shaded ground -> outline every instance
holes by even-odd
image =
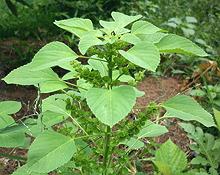
[[[144,91],[145,95],[137,100],[137,106],[146,106],[150,102],[154,101],[158,103],[163,101],[177,94],[181,86],[180,82],[174,78],[163,78],[147,77],[138,85],[138,89]],[[18,86],[10,85],[11,86],[6,85],[0,80],[0,101],[7,100],[14,100],[21,101],[23,105],[23,110],[19,112],[15,118],[18,118],[23,115],[29,113],[33,110],[33,104],[35,99],[37,95],[36,91],[31,87],[26,88]],[[179,128],[177,124],[178,120],[170,120],[163,124],[169,127],[169,132],[161,137],[156,138],[156,142],[161,143],[165,142],[169,138],[178,145],[185,151],[187,152],[188,150],[189,141],[186,136],[184,132]],[[18,165],[20,161],[11,160],[7,158],[3,157],[2,159],[0,156],[0,175],[7,175],[13,172]],[[22,156],[26,155],[26,151],[19,149],[0,149],[0,153],[8,153],[15,156],[18,155]],[[152,166],[148,164],[143,168],[148,171],[152,169]]]

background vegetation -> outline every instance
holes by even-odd
[[[53,23],[56,20],[64,19],[74,17],[90,18],[98,28],[98,19],[110,19],[110,12],[117,11],[131,15],[142,14],[145,19],[159,27],[167,29],[168,32],[175,33],[187,37],[207,51],[212,56],[208,57],[215,62],[205,62],[206,60],[201,58],[185,57],[177,55],[172,55],[173,59],[162,58],[163,64],[159,67],[157,75],[176,75],[190,79],[198,76],[208,68],[213,71],[207,71],[206,76],[206,81],[212,81],[207,84],[215,85],[219,79],[220,49],[220,6],[218,0],[195,0],[191,1],[185,0],[122,0],[46,0],[3,0],[0,4],[1,23],[0,24],[0,69],[7,73],[13,69],[29,62],[38,49],[47,43],[54,40],[62,40],[72,47],[77,46],[70,34],[57,28]],[[216,87],[211,87],[211,92],[216,94]],[[206,88],[200,89],[202,91],[210,91]],[[198,95],[198,91],[191,93],[194,95]],[[200,91],[199,95],[204,94]],[[213,95],[214,98],[219,95]]]

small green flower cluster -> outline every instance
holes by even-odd
[[[87,82],[94,85],[94,87],[102,87],[104,86],[106,82],[106,78],[101,77],[100,72],[96,70],[92,70],[85,65],[82,64],[78,61],[73,61],[71,64],[74,69],[78,74],[78,76],[80,79],[84,79]]]
[[[150,103],[146,109],[144,109],[144,111],[138,113],[135,119],[124,119],[122,123],[117,125],[117,131],[115,134],[114,138],[116,138],[115,140],[119,141],[123,141],[132,137],[138,134],[140,131],[145,125],[147,120],[151,117],[159,112],[159,108],[157,104],[153,103]]]
[[[66,106],[67,110],[71,111],[71,116],[72,116],[82,125],[85,130],[89,135],[102,133],[103,132],[102,123],[101,125],[97,118],[95,118],[85,102],[86,101],[80,101],[80,97],[74,96],[72,101],[71,102],[69,98],[66,102],[67,104]]]
[[[108,69],[117,70],[119,71],[119,75],[128,75],[134,78],[134,80],[130,80],[128,83],[128,84],[133,86],[137,85],[137,82],[141,81],[144,77],[145,70],[136,65],[132,63],[127,61],[123,56],[119,54],[118,50],[126,50],[125,48],[129,49],[130,45],[128,45],[128,43],[122,41],[118,41],[118,42],[112,44],[108,44],[103,47],[100,50],[100,47],[93,47],[89,49],[88,54],[89,56],[93,56],[95,55],[99,58],[104,59],[108,61],[109,58],[112,58],[112,60],[111,64],[108,65]],[[108,76],[104,76],[106,77],[102,77],[103,81],[107,83],[110,81]],[[116,80],[112,82],[112,85],[118,85],[120,81]]]

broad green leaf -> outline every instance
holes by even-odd
[[[130,30],[123,28],[125,27],[129,24],[141,18],[142,17],[141,15],[131,16],[126,15],[118,12],[112,12],[111,15],[113,17],[114,21],[106,21],[100,20],[99,23],[102,24],[100,25],[106,29],[104,31],[109,34],[113,31],[117,34],[121,34],[128,33]]]
[[[53,92],[67,88],[69,87],[65,84],[65,82],[59,79],[52,81],[43,82],[39,84],[41,94],[42,93],[48,93]]]
[[[127,51],[119,50],[119,53],[125,58],[131,62],[141,67],[152,71],[156,71],[156,69],[160,62],[160,55],[158,50],[152,43],[144,42],[140,42]]]
[[[46,127],[50,127],[63,121],[67,119],[67,117],[61,114],[56,113],[49,111],[47,111],[43,113],[42,122]]]
[[[0,128],[0,134],[6,134],[10,132],[17,132],[17,131],[21,132],[25,132],[27,129],[28,126],[29,128],[31,124],[30,123],[26,124],[26,126],[23,124],[22,123],[16,124],[14,120],[12,118],[12,116],[10,120],[11,122],[9,125],[3,125],[2,124],[3,128]],[[9,115],[8,117],[10,117]],[[6,124],[5,122],[4,124]],[[13,120],[13,123],[12,121]]]
[[[149,22],[140,20],[140,21],[135,22],[132,26],[131,31],[131,33],[136,35],[141,34],[153,34],[159,31],[161,31],[161,29],[150,23]]]
[[[93,87],[93,85],[87,82],[85,82],[87,81],[83,79],[79,79],[78,81],[77,79],[77,85],[80,92],[81,97],[86,98],[86,95],[89,89]]]
[[[62,77],[62,80],[68,80],[73,79],[78,77],[78,73],[76,71],[72,71],[67,73]]]
[[[69,115],[69,111],[66,110],[66,104],[65,100],[68,98],[71,98],[68,95],[64,94],[55,94],[57,95],[52,95],[48,97],[42,101],[42,110],[43,112],[48,111],[55,112],[53,113],[63,114],[64,116]]]
[[[44,124],[41,119],[42,116],[39,115],[37,119],[31,118],[26,119],[24,123],[26,123],[24,124],[28,123],[32,125],[26,130],[26,134],[30,135],[32,137],[36,137],[38,136],[48,128],[44,125]]]
[[[144,147],[144,143],[141,141],[137,139],[133,138],[132,138],[128,140],[126,140],[120,143],[121,144],[128,146],[130,149],[136,149],[134,150],[139,149],[143,147]]]
[[[141,129],[137,136],[140,138],[147,137],[155,137],[159,136],[168,132],[167,128],[164,126],[157,124],[154,123],[148,120],[143,128],[144,129]]]
[[[135,103],[136,99],[136,95],[134,90],[133,87],[129,86],[121,86],[117,87],[113,87],[113,89],[92,88],[88,90],[86,97],[87,103],[91,110],[99,120],[103,123],[112,127],[114,125],[124,118],[131,110]]]
[[[136,97],[141,97],[145,95],[145,92],[143,91],[141,91],[135,87],[133,87],[135,91],[136,95]]]
[[[112,31],[116,31],[118,28],[118,24],[116,22],[112,21],[106,21],[100,20],[99,22],[101,26],[105,28],[104,31],[102,28],[103,31],[110,34]]]
[[[20,110],[21,106],[22,105],[18,102],[14,101],[2,101],[4,102],[0,102],[0,129],[4,129],[9,126],[14,124],[15,123],[14,119],[10,116],[7,114],[11,114],[15,113]],[[4,130],[0,132],[0,147],[6,147],[10,148],[22,146],[24,145],[25,137],[24,132],[20,132],[16,130],[14,131],[7,131],[7,132]]]
[[[14,123],[15,122],[13,118],[10,116],[6,114],[0,114],[0,129],[2,129]]]
[[[214,113],[215,120],[218,128],[220,131],[220,111],[219,111],[215,109],[213,109]]]
[[[67,62],[65,63],[59,64],[59,68],[60,66],[61,68],[69,71],[71,72],[66,73],[62,78],[62,80],[69,80],[75,78],[79,77],[78,76],[78,73],[76,72],[74,68],[71,64],[71,62]],[[79,61],[75,60],[73,61],[75,62],[79,62],[77,63],[81,64]]]
[[[123,75],[119,77],[118,80],[122,82],[127,82],[136,80],[132,77],[133,76],[128,75]]]
[[[7,84],[11,84],[28,85],[36,85],[40,83],[52,81],[60,81],[60,80],[57,74],[51,69],[47,69],[39,71],[32,71],[33,68],[32,68],[31,64],[26,64],[28,65],[22,66],[12,71],[4,78],[3,79]]]
[[[10,116],[7,114],[13,114],[17,112],[21,109],[21,103],[16,101],[3,101],[1,102],[0,103],[0,143],[0,147],[6,147],[11,148],[16,147],[23,146],[25,141],[25,134],[19,130],[8,130],[5,128],[16,125],[14,119]]]
[[[127,33],[123,35],[122,36],[120,39],[121,40],[135,45],[136,44],[137,44],[142,41],[141,40],[141,39],[135,35],[130,33]]]
[[[138,36],[141,40],[142,41],[148,41],[146,42],[154,43],[154,44],[159,42],[159,41],[168,34],[165,34],[167,33],[157,32],[153,34],[144,34],[146,35],[142,34],[137,35],[137,38]]]
[[[93,59],[89,59],[88,62],[88,64],[93,68],[91,69],[98,70],[99,71],[101,76],[104,77],[102,76],[107,76],[108,75],[108,71],[107,64],[106,62]]]
[[[80,38],[80,41],[78,46],[81,53],[84,54],[86,53],[89,48],[93,46],[100,45],[104,44],[103,41],[98,38],[95,34],[97,32],[93,31],[91,32],[89,32],[84,35]]]
[[[28,154],[27,168],[31,171],[41,173],[47,173],[54,170],[68,162],[76,151],[76,147],[75,144],[74,139],[52,131],[46,131],[36,138],[30,147]],[[59,160],[60,161],[55,161],[55,160]]]
[[[167,101],[163,104],[164,107],[167,111],[165,115],[168,117],[174,117],[179,118],[183,120],[188,121],[194,120],[208,127],[215,126],[215,124],[211,114],[210,114],[199,105],[193,98],[183,95],[178,95],[174,97],[173,97]]]
[[[25,135],[23,131],[20,131],[19,129],[17,130],[4,130],[0,132],[0,147],[6,147],[10,148],[23,146],[25,142]],[[8,126],[12,125],[14,122],[13,118],[7,115],[1,115],[0,118],[0,129],[3,129],[7,127]]]
[[[30,172],[32,171],[28,170],[27,165],[23,165],[23,166],[18,168],[12,175],[49,175],[46,173],[40,173]]]
[[[32,67],[32,71],[42,70],[48,68],[52,67],[57,66],[60,64],[68,62],[76,59],[78,56],[73,50],[63,43],[61,42],[55,41],[46,45],[37,52],[34,57],[31,63],[30,63]]]
[[[0,147],[4,147],[11,148],[20,147],[24,145],[25,143],[25,136],[24,132],[8,132],[6,133],[0,133],[0,138],[1,142],[0,143]]]
[[[0,116],[3,114],[13,114],[17,112],[21,109],[21,103],[16,101],[1,101],[0,104]]]
[[[154,162],[155,164],[159,169],[162,174],[164,174],[169,171],[170,171],[171,175],[176,173],[181,172],[186,168],[187,164],[187,158],[184,152],[170,140],[168,140],[157,150],[155,156],[155,160]]]
[[[192,134],[192,136],[195,132],[195,126],[190,123],[181,123],[179,124],[184,130],[185,131],[188,133]]]
[[[59,64],[59,68],[60,67],[63,69],[70,71],[75,71],[75,70],[71,64],[71,62],[67,62]],[[77,62],[81,64],[79,61],[75,60],[73,61],[76,62]]]
[[[139,15],[133,16],[129,16],[119,12],[112,12],[111,15],[114,20],[120,27],[121,28],[125,27],[129,24],[141,18],[143,16]]]
[[[68,116],[66,115],[61,114],[49,111],[44,111],[41,118],[40,119],[40,115],[38,119],[29,119],[25,120],[25,123],[29,123],[31,122],[36,124],[31,126],[30,126],[28,130],[27,131],[28,134],[33,136],[35,137],[37,136],[44,131],[44,128],[49,128],[54,125],[59,123],[62,122],[68,118]]]
[[[87,32],[93,30],[93,25],[91,21],[92,20],[87,19],[77,18],[71,18],[69,19],[57,21],[54,22],[54,24],[61,28],[70,32],[74,34],[79,37],[81,37]]]
[[[130,30],[119,26],[122,26],[114,21],[106,21],[100,20],[99,22],[101,26],[105,27],[104,28],[100,30],[102,31],[109,35],[111,35],[112,31],[113,33],[113,30],[116,35],[121,35],[127,33],[131,32],[130,31]],[[112,35],[111,38],[109,41],[107,38],[104,39],[110,43],[115,43],[113,42],[117,40],[116,36],[115,39]]]
[[[135,80],[132,76],[128,75],[120,75],[120,74],[119,70],[114,70],[112,76],[113,79],[117,79],[117,77],[119,81],[124,82],[134,81]]]
[[[185,54],[201,56],[208,56],[206,52],[204,51],[198,46],[191,41],[183,37],[173,34],[169,34],[162,38],[159,43],[156,44],[156,45],[160,51],[160,52],[165,53],[176,53]]]

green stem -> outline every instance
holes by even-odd
[[[108,164],[110,145],[111,129],[110,125],[109,127],[108,125],[106,128],[106,131],[104,139],[104,154],[103,169],[103,175],[107,175],[108,173],[108,168],[109,162]],[[108,84],[108,89],[112,89],[112,74],[113,70],[112,65],[112,57],[110,57],[108,61],[108,75],[110,78],[110,82]]]
[[[87,135],[85,136],[77,137],[73,138],[74,140],[86,138],[93,137],[99,137],[104,135]]]
[[[105,60],[96,58],[83,56],[79,55],[81,56],[78,56],[78,58],[83,58],[96,60],[104,62],[108,62]]]
[[[66,81],[64,81],[66,84],[78,88],[78,89],[89,90],[83,87],[76,85]],[[63,82],[63,81],[62,81]]]
[[[107,170],[108,166],[107,168],[108,162],[109,153],[110,145],[109,147],[110,143],[110,134],[111,130],[110,126],[107,126],[106,133],[105,132],[105,136],[104,140],[105,138],[104,151],[104,157],[103,166],[104,170],[103,171],[103,175],[107,175]]]

